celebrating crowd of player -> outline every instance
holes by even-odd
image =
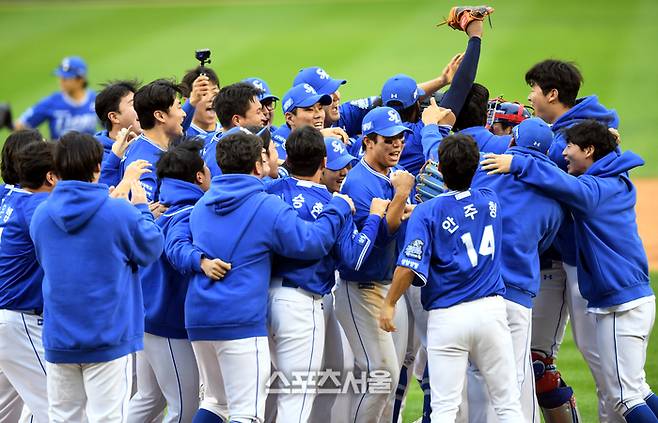
[[[181,84],[159,79],[140,87],[133,81],[111,81],[96,95],[87,88],[87,67],[80,57],[67,57],[57,69],[62,90],[24,112],[3,147],[0,217],[0,422],[379,422],[399,422],[408,382],[415,375],[425,392],[423,422],[538,422],[559,423],[580,421],[573,392],[554,365],[569,317],[576,342],[596,381],[600,422],[658,422],[658,401],[645,380],[646,350],[655,315],[655,299],[649,283],[647,259],[635,223],[636,192],[627,172],[644,164],[640,156],[620,149],[617,114],[601,105],[595,96],[577,98],[583,77],[573,64],[556,60],[541,61],[525,73],[535,117],[521,104],[490,99],[488,88],[474,82],[482,44],[483,19],[492,9],[453,8],[451,26],[468,34],[466,52],[456,55],[437,78],[419,84],[404,73],[388,78],[379,95],[342,103],[339,88],[348,81],[331,78],[322,67],[302,68],[280,100],[261,78],[251,77],[221,88],[218,74],[203,65],[186,73]],[[48,120],[53,142],[46,142],[34,127]],[[272,126],[278,101],[286,123]],[[96,134],[97,116],[104,129]]]

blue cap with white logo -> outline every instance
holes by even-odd
[[[385,137],[389,137],[397,135],[403,132],[412,132],[410,129],[403,125],[399,113],[394,109],[390,107],[377,107],[367,113],[362,122],[362,131],[363,135],[367,135],[374,133]]]
[[[283,98],[282,108],[284,113],[290,112],[296,108],[301,107],[309,107],[319,102],[322,106],[332,104],[332,97],[326,94],[318,94],[314,88],[308,84],[304,83],[302,84],[296,85],[286,92]]]
[[[293,82],[293,85],[296,85],[306,83],[310,85],[320,94],[325,94],[330,95],[337,91],[339,87],[347,82],[345,79],[334,79],[329,76],[324,69],[317,67],[308,67],[300,70]]]
[[[383,86],[381,94],[382,101],[384,105],[399,108],[408,108],[419,100],[425,93],[422,89],[418,87],[416,81],[409,76],[402,74],[398,74],[388,79]]]
[[[79,77],[86,77],[87,73],[87,66],[85,62],[81,57],[75,56],[71,56],[69,57],[65,57],[60,64],[55,70],[54,73],[59,77],[69,79]]]
[[[279,99],[277,96],[273,95],[267,83],[263,79],[255,77],[251,77],[243,80],[245,82],[252,84],[256,88],[260,90],[260,93],[258,97],[261,102],[265,101],[270,99],[278,101]]]
[[[542,153],[546,154],[553,141],[553,132],[549,126],[540,118],[534,117],[525,120],[519,124],[512,128],[512,132],[516,145],[536,150]]]
[[[353,161],[357,159],[349,153],[341,140],[333,137],[329,137],[324,139],[327,153],[327,161],[326,168],[332,171],[338,171],[344,168]]]

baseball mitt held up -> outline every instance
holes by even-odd
[[[490,15],[494,12],[494,8],[487,6],[462,6],[460,7],[453,7],[450,11],[448,18],[445,18],[443,22],[436,25],[439,26],[446,24],[455,30],[466,31],[466,29],[470,23],[476,20],[483,21],[485,17],[489,17],[489,23],[491,27]]]

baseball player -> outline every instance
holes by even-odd
[[[210,189],[196,204],[190,215],[190,227],[194,244],[206,257],[230,263],[231,269],[219,284],[198,272],[191,280],[185,302],[186,328],[193,347],[202,380],[206,383],[201,390],[200,409],[195,417],[195,422],[219,422],[226,418],[236,422],[264,421],[267,382],[270,377],[270,356],[267,335],[267,305],[272,253],[292,258],[316,260],[327,255],[333,246],[342,226],[351,214],[351,200],[343,196],[332,199],[315,221],[310,223],[298,216],[294,209],[275,196],[265,193],[265,186],[260,179],[263,175],[263,146],[259,137],[241,131],[221,138],[218,145],[218,163],[224,173],[213,179]]]
[[[36,208],[47,198],[57,181],[54,171],[53,156],[54,144],[39,141],[33,141],[24,146],[15,157],[20,187],[13,187],[11,195],[7,196],[0,209],[0,369],[10,384],[8,393],[16,391],[32,412],[36,422],[48,422],[48,403],[44,351],[42,340],[43,312],[43,297],[41,291],[43,272],[35,256],[35,248],[29,233],[29,223]]]
[[[96,96],[95,105],[95,109],[98,117],[104,129],[95,134],[96,139],[103,145],[104,151],[103,162],[106,162],[111,154],[113,145],[120,130],[124,128],[130,128],[134,135],[141,133],[141,129],[133,103],[134,99],[134,95],[137,90],[137,83],[134,81],[115,81],[105,86],[101,92]]]
[[[96,131],[97,117],[94,110],[95,92],[88,89],[87,72],[87,66],[82,58],[74,56],[64,58],[59,66],[55,69],[54,74],[59,77],[60,91],[53,94],[43,99],[23,113],[15,124],[15,129],[37,128],[43,121],[48,121],[51,139],[57,139],[67,132],[73,130],[79,131],[93,135]]]
[[[587,304],[578,287],[578,275],[576,269],[576,240],[571,217],[567,215],[563,226],[557,236],[554,245],[558,253],[545,257],[542,287],[533,307],[533,338],[532,349],[537,368],[545,368],[537,382],[540,406],[543,406],[543,397],[553,405],[561,403],[566,407],[572,407],[574,399],[554,365],[569,317],[575,343],[588,365],[597,387],[599,402],[599,418],[600,422],[619,421],[611,406],[606,404],[601,390],[603,379],[595,335],[595,316],[586,312]],[[534,108],[536,115],[550,124],[556,138],[549,152],[549,157],[563,170],[567,171],[567,161],[561,156],[566,144],[564,132],[568,128],[586,119],[593,119],[611,128],[618,128],[619,120],[617,113],[602,106],[595,95],[577,99],[582,79],[580,72],[573,64],[555,60],[546,60],[535,65],[526,73],[525,78],[531,89],[528,99]]]
[[[167,150],[171,141],[183,135],[182,123],[186,115],[182,108],[178,97],[180,90],[175,84],[166,80],[156,80],[142,87],[134,95],[134,108],[137,113],[143,133],[132,141],[121,162],[120,168],[121,178],[125,174],[126,168],[136,160],[145,160],[153,165],[157,164],[160,155]],[[141,176],[141,183],[145,190],[148,202],[158,202],[158,189],[159,182],[156,174],[148,171]]]
[[[338,260],[357,271],[371,251],[388,201],[374,198],[371,203],[370,212],[360,234],[356,228],[350,215],[342,228],[331,254],[317,261],[287,259],[275,256],[269,298],[269,319],[272,361],[276,369],[291,382],[299,376],[312,384],[302,394],[277,392],[277,421],[284,422],[294,421],[307,422],[315,399],[315,389],[323,389],[323,386],[313,386],[312,381],[317,380],[322,367],[325,342],[325,317],[323,312],[324,296],[330,296],[335,283],[335,271]],[[287,140],[288,164],[290,171],[290,177],[278,180],[268,187],[268,192],[278,196],[295,209],[303,220],[314,221],[333,197],[325,186],[319,184],[327,154],[324,138],[317,128],[307,126],[293,130]],[[334,138],[335,145],[344,149],[342,142]]]
[[[192,119],[189,125],[186,129],[185,134],[190,137],[197,137],[204,139],[211,133],[217,132],[220,128],[217,119],[217,115],[213,107],[213,102],[216,95],[220,88],[220,82],[218,77],[214,70],[205,66],[199,66],[186,72],[181,81],[180,86],[183,97],[190,100],[190,104],[194,107]],[[207,87],[202,95],[198,96],[194,89],[198,78],[197,87],[201,81],[207,81]]]
[[[379,308],[391,281],[398,238],[402,232],[401,228],[403,216],[408,207],[414,182],[413,176],[397,166],[404,143],[404,134],[410,130],[404,126],[397,111],[388,107],[379,107],[370,111],[364,118],[362,128],[364,136],[365,156],[347,175],[341,191],[353,198],[356,206],[355,222],[358,229],[362,228],[369,213],[370,203],[374,197],[391,200],[386,216],[379,228],[373,251],[358,271],[339,265],[340,278],[335,291],[336,314],[355,356],[355,367],[370,378],[373,370],[386,371],[391,381],[391,393],[372,392],[367,388],[355,399],[350,420],[358,422],[391,421],[393,404],[399,373],[407,346],[406,332],[398,335],[396,345],[392,335],[378,330],[378,318]],[[400,315],[406,319],[406,308]]]
[[[205,147],[203,153],[204,159],[211,172],[213,177],[222,173],[217,163],[216,151],[218,143],[223,134],[236,127],[253,126],[265,126],[267,121],[263,113],[263,109],[259,99],[261,91],[249,83],[244,82],[240,82],[223,87],[217,94],[214,101],[214,107],[223,131],[208,134],[204,142]]]
[[[454,135],[442,140],[438,154],[445,183],[449,191],[416,207],[410,218],[403,247],[398,259],[392,285],[384,301],[380,315],[380,327],[389,332],[397,329],[394,323],[395,305],[412,282],[422,286],[422,300],[424,308],[429,310],[427,349],[432,402],[431,422],[454,422],[460,405],[466,370],[469,360],[480,368],[485,378],[499,422],[523,422],[515,376],[511,336],[507,325],[505,305],[502,295],[505,289],[500,273],[502,224],[497,194],[489,188],[470,189],[471,181],[478,166],[479,154],[477,145],[470,136]]]
[[[43,287],[43,335],[46,363],[49,422],[64,422],[81,421],[85,412],[89,422],[125,422],[132,381],[132,353],[143,348],[143,303],[138,271],[138,266],[147,266],[160,256],[163,246],[162,234],[146,204],[146,194],[136,179],[132,184],[132,206],[124,199],[109,198],[107,186],[97,183],[103,152],[102,146],[90,135],[70,131],[55,146],[55,170],[60,179],[52,193],[35,211],[30,226],[30,235],[34,242],[36,257],[44,270]]]
[[[282,108],[285,119],[285,125],[281,125],[272,135],[272,139],[277,147],[277,151],[281,160],[286,158],[285,142],[292,130],[306,125],[314,127],[319,130],[324,129],[325,112],[323,107],[331,104],[332,100],[331,96],[317,93],[315,89],[309,84],[304,83],[294,86],[283,95]]]
[[[167,407],[165,422],[191,422],[198,408],[199,375],[192,347],[187,337],[184,322],[184,303],[189,279],[194,272],[202,272],[212,279],[219,280],[230,267],[218,259],[212,260],[205,257],[193,246],[189,229],[189,215],[195,203],[210,186],[210,173],[199,153],[203,141],[188,140],[169,150],[161,156],[157,166],[157,175],[161,183],[161,202],[169,208],[156,222],[163,232],[165,240],[165,250],[160,259],[141,272],[145,309],[145,323],[144,350],[137,353],[137,376],[138,392],[130,401],[128,422],[149,422]]]
[[[277,127],[273,125],[274,113],[276,109],[276,103],[280,99],[272,93],[267,83],[263,79],[255,77],[251,77],[243,80],[243,82],[251,83],[256,88],[260,90],[259,99],[262,106],[262,111],[267,121],[266,125],[262,125],[268,127],[271,133],[276,131]]]
[[[503,229],[501,255],[501,274],[506,290],[504,296],[507,313],[507,319],[512,338],[518,386],[521,394],[521,405],[525,422],[540,423],[539,408],[535,394],[534,377],[530,353],[532,312],[532,301],[539,291],[540,279],[539,252],[544,251],[551,245],[563,220],[563,211],[558,201],[547,196],[537,189],[530,188],[510,175],[496,178],[488,176],[479,171],[473,181],[473,186],[490,188],[498,194]],[[526,119],[513,129],[511,147],[507,150],[507,154],[527,156],[552,164],[546,154],[553,141],[553,133],[547,124],[539,118]],[[485,391],[478,397],[472,395],[479,381],[469,378],[469,419],[473,422],[495,421],[494,415],[490,414],[491,420],[487,420],[488,404]]]
[[[602,385],[598,385],[608,405],[627,422],[658,422],[658,400],[646,382],[644,370],[648,340],[655,317],[655,297],[649,283],[647,258],[637,231],[635,210],[636,192],[627,172],[645,163],[640,157],[629,151],[619,153],[616,137],[608,131],[607,126],[594,121],[585,121],[564,130],[566,145],[563,154],[569,173],[528,156],[486,155],[482,168],[492,173],[510,173],[520,180],[543,191],[547,195],[559,200],[569,208],[573,217],[577,259],[578,287],[586,300],[588,313],[595,315],[596,342],[600,363]]]

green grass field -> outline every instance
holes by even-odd
[[[3,60],[0,82],[0,102],[10,101],[16,117],[40,98],[57,89],[57,81],[50,73],[65,55],[81,55],[88,61],[92,88],[109,79],[137,78],[145,82],[161,77],[180,78],[185,71],[197,65],[192,52],[197,48],[212,48],[213,66],[224,85],[251,76],[263,77],[277,95],[282,96],[301,67],[321,65],[333,76],[350,80],[341,90],[344,100],[378,94],[385,79],[403,71],[421,81],[436,77],[452,56],[466,48],[466,35],[445,27],[434,28],[453,3],[442,1],[380,0],[341,1],[265,0],[187,1],[179,0],[21,1],[0,1],[0,56]],[[658,38],[658,2],[651,0],[580,2],[568,0],[494,1],[493,29],[486,28],[477,81],[486,85],[493,96],[504,94],[507,99],[525,101],[528,91],[522,76],[532,64],[548,57],[576,61],[586,78],[580,95],[598,94],[602,102],[620,113],[623,147],[640,153],[648,163],[633,176],[658,176],[658,149],[654,147],[658,110],[658,58],[652,48]],[[559,365],[576,392],[584,422],[596,421],[596,403],[592,379],[569,334],[561,351]],[[405,413],[405,421],[412,421],[420,415],[422,396],[414,383]],[[658,384],[658,363],[650,359],[646,368],[649,381]],[[658,357],[658,343],[652,341],[648,357]],[[658,274],[653,274],[654,287],[658,286]],[[0,144],[8,133],[0,130]]]
[[[3,60],[0,84],[0,101],[11,101],[16,115],[58,87],[50,73],[64,56],[76,54],[86,58],[90,67],[90,80],[93,86],[109,79],[136,77],[146,82],[159,77],[180,78],[185,70],[194,66],[193,49],[207,47],[213,49],[213,65],[224,85],[253,75],[265,78],[280,97],[290,85],[297,70],[304,66],[321,65],[333,76],[350,80],[342,90],[344,100],[378,93],[386,78],[402,71],[424,81],[439,74],[444,64],[455,54],[465,49],[465,34],[444,27],[434,28],[453,3],[442,1],[382,0],[339,1],[267,0],[182,1],[112,0],[44,1],[17,0],[0,2],[0,56]],[[644,156],[648,164],[635,175],[658,175],[658,149],[653,147],[658,106],[658,60],[650,47],[658,38],[658,3],[652,0],[582,2],[529,0],[524,2],[494,0],[493,30],[486,29],[477,81],[487,85],[492,95],[504,94],[509,99],[526,100],[528,89],[522,76],[533,63],[549,57],[577,61],[586,79],[581,95],[598,93],[603,103],[621,113],[623,145]]]

